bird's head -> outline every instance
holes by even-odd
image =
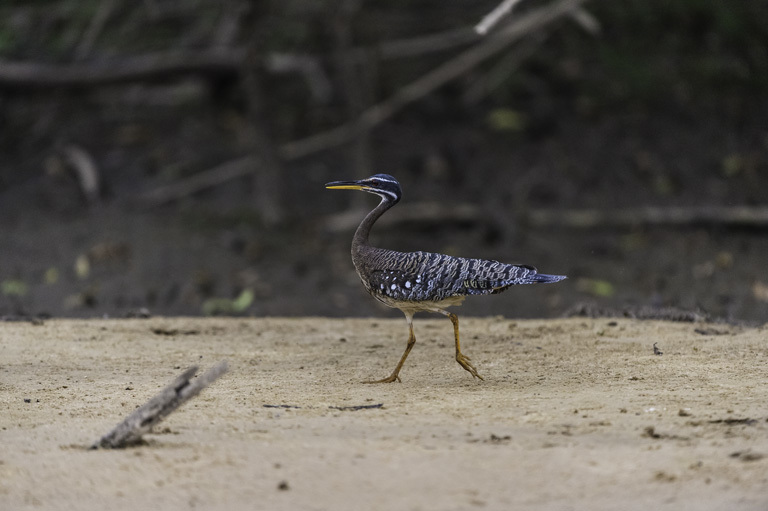
[[[361,180],[351,181],[337,181],[328,183],[324,186],[328,189],[348,189],[364,191],[378,195],[384,200],[394,203],[398,202],[402,196],[402,191],[400,183],[392,176],[387,174],[377,174]]]

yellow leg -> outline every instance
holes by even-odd
[[[413,313],[404,313],[409,327],[409,337],[406,348],[401,358],[396,367],[390,376],[381,380],[367,381],[361,382],[366,384],[389,383],[396,381],[400,382],[399,373],[406,359],[414,345],[416,340],[414,334],[412,321],[413,319]]]
[[[437,312],[447,316],[452,322],[454,329],[456,354],[455,357],[457,362],[474,377],[484,381],[484,378],[478,374],[475,368],[470,362],[470,358],[462,354],[460,347],[459,324],[458,316],[443,309],[437,309]]]

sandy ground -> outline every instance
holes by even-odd
[[[417,344],[402,372],[402,384],[364,385],[361,380],[389,375],[405,344],[405,320],[246,319],[50,320],[43,325],[0,323],[0,509],[266,509],[369,510],[550,509],[558,510],[711,509],[767,510],[768,506],[768,330],[723,325],[600,319],[521,321],[492,318],[462,320],[463,346],[486,381],[474,380],[454,362],[450,321],[416,318]],[[115,451],[89,451],[87,447],[191,364],[205,369],[222,359],[229,360],[231,371],[165,421],[143,446]],[[664,354],[653,354],[654,342]]]

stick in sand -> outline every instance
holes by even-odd
[[[195,366],[191,367],[179,376],[168,386],[142,406],[136,409],[112,430],[91,446],[91,449],[106,448],[120,448],[141,443],[142,435],[148,432],[185,402],[199,394],[203,389],[227,371],[228,366],[226,361],[221,361],[195,380],[190,380],[199,368]]]

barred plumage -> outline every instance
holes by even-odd
[[[437,301],[456,296],[499,293],[513,285],[541,282],[546,276],[538,274],[534,267],[523,265],[513,265],[491,260],[470,259],[425,252],[416,252],[406,253],[380,249],[372,249],[365,261],[365,272],[360,275],[366,288],[373,296],[383,295],[390,299],[401,301],[418,302],[427,300]]]
[[[446,307],[460,305],[464,298],[469,295],[500,293],[512,285],[556,282],[566,278],[565,276],[539,274],[533,266],[508,264],[493,260],[471,259],[426,252],[399,252],[370,246],[368,239],[372,226],[381,215],[399,201],[402,195],[400,184],[394,177],[384,174],[377,174],[369,178],[357,181],[341,181],[329,183],[325,187],[333,189],[352,189],[365,191],[379,195],[382,199],[379,205],[368,214],[357,229],[352,242],[352,259],[357,272],[367,291],[375,298],[388,306],[400,309],[405,315],[409,325],[409,340],[405,351],[393,373],[385,379],[367,383],[374,383],[399,381],[399,372],[415,341],[412,322],[413,314],[419,311],[437,312],[450,317],[454,327],[457,362],[475,377],[482,379],[466,356],[461,353],[457,316],[447,311]]]

